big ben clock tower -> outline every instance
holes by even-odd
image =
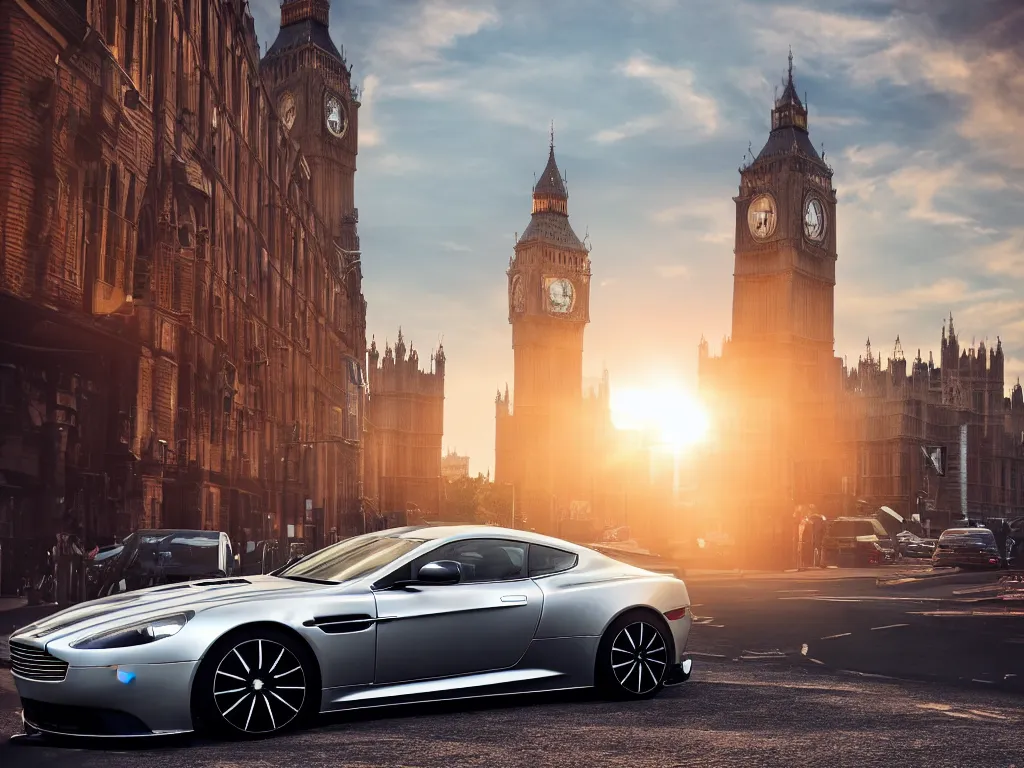
[[[281,26],[277,37],[261,62],[261,74],[270,89],[282,121],[290,136],[299,146],[309,165],[313,201],[324,220],[330,236],[347,251],[358,252],[354,187],[356,166],[359,100],[351,78],[351,70],[332,40],[329,31],[330,0],[283,0],[281,7]]]
[[[808,131],[808,112],[795,87],[791,52],[787,78],[771,112],[771,130],[763,149],[741,169],[736,214],[732,333],[718,358],[709,356],[706,341],[699,346],[700,389],[718,425],[714,447],[709,449],[707,470],[702,471],[703,503],[731,524],[747,567],[791,565],[795,545],[795,520],[813,511],[831,518],[842,512],[841,470],[845,461],[836,435],[842,361],[834,355],[834,296],[836,280],[836,195],[832,183],[833,172],[812,144]]]
[[[534,189],[531,221],[516,243],[508,271],[509,318],[514,355],[514,413],[509,412],[510,402],[504,400],[505,418],[500,413],[497,428],[496,481],[516,486],[516,509],[534,529],[554,532],[558,513],[579,493],[580,417],[584,329],[589,322],[591,264],[588,249],[573,231],[568,218],[568,193],[555,159],[553,135],[547,163]]]

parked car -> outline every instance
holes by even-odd
[[[95,597],[103,597],[164,584],[237,575],[239,568],[238,558],[234,553],[228,536],[225,532],[196,530],[141,530],[125,538],[121,551],[105,566]]]
[[[936,540],[923,538],[909,531],[904,531],[897,534],[896,539],[896,546],[898,556],[909,558],[931,558],[934,552]]]
[[[240,575],[257,575],[268,574],[283,566],[286,561],[280,543],[276,540],[266,540],[262,541],[249,541],[244,544],[244,548],[240,555]]]
[[[840,517],[828,522],[823,545],[824,564],[845,567],[875,566],[896,561],[896,545],[882,524],[874,517]]]
[[[932,567],[984,568],[988,569],[1005,567],[1006,562],[1000,552],[996,538],[992,531],[986,528],[953,528],[942,532],[938,540],[932,559]]]
[[[105,574],[107,570],[123,550],[123,544],[115,544],[102,547],[86,562],[86,587],[88,600],[97,596]]]

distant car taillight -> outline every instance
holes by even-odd
[[[669,621],[673,621],[681,619],[685,617],[688,609],[687,607],[683,607],[675,609],[669,611],[664,614]]]

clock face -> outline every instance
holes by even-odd
[[[806,201],[804,220],[804,228],[806,236],[810,239],[819,242],[824,239],[826,224],[824,207],[821,202],[817,197],[811,197]]]
[[[284,125],[287,130],[291,130],[296,118],[296,105],[294,96],[290,93],[286,92],[281,98],[279,108],[280,114]]]
[[[513,279],[512,283],[511,298],[511,307],[513,312],[520,313],[525,312],[525,293],[522,284],[521,276],[517,275]]]
[[[572,282],[564,278],[558,278],[548,282],[548,296],[549,308],[551,312],[561,314],[570,312],[573,306],[575,296]]]
[[[776,227],[777,213],[774,199],[769,194],[761,194],[754,198],[748,209],[748,225],[753,236],[760,240],[768,239],[774,232]]]
[[[344,136],[348,126],[348,119],[347,114],[340,98],[334,94],[328,92],[325,102],[325,117],[328,130],[336,137],[340,138]]]

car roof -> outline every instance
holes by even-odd
[[[976,528],[973,527],[969,528],[954,528],[948,529],[942,532],[942,535],[950,534],[955,535],[978,534],[991,534],[992,532],[986,528]]]
[[[473,538],[486,538],[509,539],[559,548],[576,552],[588,549],[564,540],[527,531],[486,525],[467,525],[414,526],[398,529],[392,529],[386,533],[396,538],[417,539],[432,541],[451,539],[455,540]]]

